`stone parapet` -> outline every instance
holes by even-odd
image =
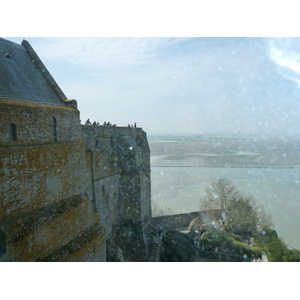
[[[196,219],[197,218],[198,218],[204,222],[202,223],[207,223],[210,219],[206,216],[205,211],[197,211],[195,212],[184,213],[180,214],[168,215],[153,217],[151,222],[153,226],[162,226],[166,229],[169,229],[183,227],[187,227],[190,225],[191,221]],[[209,211],[218,214],[221,220],[221,211],[217,209],[213,210]]]
[[[183,227],[188,227],[191,221],[196,218],[202,215],[200,213],[199,211],[197,212],[183,213],[181,214],[167,215],[155,217],[152,218],[152,222],[151,222],[153,226],[162,226],[166,229],[169,229]]]

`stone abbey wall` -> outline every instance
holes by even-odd
[[[48,106],[18,101],[6,100],[0,100],[0,134],[1,138],[0,151],[0,184],[1,188],[0,203],[0,230],[5,235],[6,253],[3,259],[9,261],[34,261],[45,260],[58,261],[105,260],[105,230],[100,221],[100,216],[90,211],[90,204],[85,193],[87,184],[86,173],[85,150],[81,135],[78,110],[73,108]],[[11,135],[11,124],[15,125],[16,136],[15,140]],[[74,247],[71,243],[81,244],[79,248]],[[56,123],[52,124],[55,117]]]
[[[0,229],[6,238],[6,254],[4,260],[11,261],[106,261],[106,247],[116,247],[113,243],[105,244],[108,239],[120,240],[118,246],[124,253],[126,261],[145,261],[151,240],[150,159],[150,152],[145,132],[140,128],[92,126],[80,126],[79,121],[79,113],[77,109],[69,107],[60,107],[2,99],[0,103],[0,114],[1,118],[0,129],[0,167],[1,171],[0,182],[1,186],[0,207]],[[11,134],[11,124],[15,124],[16,136],[15,141]],[[82,235],[82,247],[78,244]]]
[[[76,100],[68,100],[28,42],[24,40],[22,46],[0,38],[0,226],[0,261],[142,261],[146,261],[151,238],[150,152],[145,131],[139,128],[92,126],[81,126]]]

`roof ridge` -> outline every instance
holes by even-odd
[[[46,67],[32,47],[28,41],[23,39],[22,44],[22,45],[33,60],[34,62],[40,70],[50,85],[54,92],[60,100],[64,103],[67,98],[59,86]]]

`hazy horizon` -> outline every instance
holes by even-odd
[[[300,139],[300,133],[294,134],[296,133],[290,134],[292,133],[271,133],[267,134],[261,133],[248,133],[242,132],[238,133],[232,132],[217,132],[195,133],[186,133],[182,132],[174,133],[160,132],[162,133],[147,134],[148,138],[153,138],[151,139],[167,137],[170,138],[175,137],[173,138],[180,137],[193,138],[193,137],[197,138],[202,137],[233,137],[256,138],[254,137],[263,138],[273,138],[290,139],[288,138],[296,139]]]

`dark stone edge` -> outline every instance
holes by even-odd
[[[6,231],[11,234],[6,235],[9,236],[8,243],[16,243],[22,241],[28,234],[34,230],[34,228],[42,226],[46,223],[55,218],[73,209],[86,201],[87,201],[84,195],[74,195],[47,206],[17,217],[8,220],[5,225]]]
[[[85,230],[83,234],[75,238],[68,243],[67,244],[51,254],[43,258],[39,258],[34,261],[38,262],[60,262],[64,261],[73,254],[75,253],[91,242],[94,239],[100,235],[105,232],[104,227],[98,223],[95,223],[95,224]]]

